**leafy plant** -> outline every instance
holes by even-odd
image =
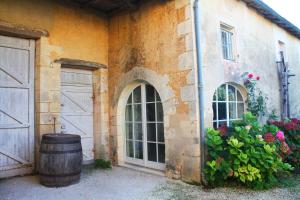
[[[253,114],[253,115],[258,117],[260,116],[264,116],[266,113],[266,103],[268,99],[263,93],[257,86],[257,82],[261,79],[260,78],[258,75],[255,79],[253,74],[247,72],[242,75],[242,77],[244,80],[244,86],[246,87],[247,91],[247,102],[246,100],[247,106],[247,110]]]
[[[277,176],[278,173],[292,170],[292,167],[288,163],[284,163],[277,151],[277,147],[275,143],[267,143],[262,136],[265,131],[277,131],[276,126],[261,127],[257,121],[257,118],[250,113],[246,113],[242,121],[233,124],[233,129],[229,130],[226,134],[221,134],[219,130],[215,130],[210,128],[207,131],[207,143],[209,155],[205,170],[206,179],[210,185],[223,185],[230,180],[246,186],[259,189],[269,188],[278,183]]]
[[[110,169],[111,167],[111,163],[112,162],[101,159],[97,159],[96,161],[95,159],[94,166],[96,169]]]
[[[288,119],[283,121],[278,121],[270,120],[269,122],[270,126],[275,126],[279,128],[284,133],[283,138],[281,141],[277,141],[277,145],[282,158],[284,159],[284,161],[289,163],[293,166],[294,166],[297,171],[298,169],[300,174],[300,120],[296,119]]]

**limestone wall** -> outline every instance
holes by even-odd
[[[146,3],[138,10],[130,13],[124,12],[112,17],[109,22],[109,73],[108,77],[109,85],[110,117],[111,154],[115,162],[121,164],[124,162],[123,155],[123,146],[124,134],[122,130],[122,102],[124,102],[122,92],[127,90],[131,83],[139,81],[144,81],[153,85],[157,90],[162,99],[163,103],[165,127],[166,151],[166,170],[167,176],[175,178],[181,178],[186,181],[199,181],[200,170],[199,161],[200,152],[198,130],[197,132],[196,94],[195,75],[193,51],[193,39],[191,19],[191,6],[189,0],[176,0],[174,1]]]
[[[29,29],[40,29],[48,32],[49,36],[36,40],[35,87],[35,136],[36,151],[38,154],[40,135],[53,132],[53,118],[56,117],[56,131],[60,133],[60,109],[61,105],[60,98],[60,73],[61,65],[54,62],[56,59],[63,58],[78,59],[96,62],[108,65],[108,21],[106,17],[97,12],[79,7],[75,5],[65,4],[60,1],[46,0],[42,1],[36,0],[0,0],[0,20],[11,24],[15,26],[23,26]],[[94,71],[94,87],[95,101],[94,110],[95,110],[94,119],[95,152],[96,158],[102,157],[108,158],[108,104],[107,87],[107,69],[102,69]]]
[[[280,115],[280,103],[279,84],[276,64],[278,52],[278,40],[282,40],[286,43],[287,55],[290,66],[297,75],[297,78],[293,79],[291,86],[291,102],[293,115],[299,114],[299,108],[300,102],[298,97],[299,91],[296,86],[296,80],[300,81],[299,76],[300,65],[299,52],[300,40],[296,38],[261,16],[254,10],[247,7],[244,2],[233,0],[212,0],[208,1],[201,1],[202,27],[202,33],[201,37],[202,45],[205,89],[205,123],[207,127],[211,127],[213,118],[212,101],[214,91],[222,84],[226,82],[233,82],[243,84],[239,76],[245,72],[250,72],[260,76],[261,80],[258,85],[268,97],[268,111],[275,109]],[[222,52],[220,25],[222,23],[228,24],[234,28],[234,47],[236,50],[234,61],[227,61],[223,59]]]

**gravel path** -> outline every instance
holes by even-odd
[[[173,181],[162,177],[139,172],[129,169],[119,167],[115,167],[111,170],[84,170],[80,183],[72,186],[61,188],[47,188],[39,184],[38,180],[38,176],[31,176],[21,177],[4,180],[0,180],[0,199],[3,200],[95,200],[143,200],[164,200],[168,199],[173,200],[206,199],[229,199],[231,200],[240,199],[279,200],[291,200],[295,199],[300,200],[300,182],[297,187],[282,189],[275,189],[267,191],[255,191],[243,189],[226,188],[222,188],[206,190],[196,186],[188,185],[179,181]]]

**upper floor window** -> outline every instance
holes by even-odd
[[[222,84],[216,91],[213,98],[213,113],[214,115],[213,120],[213,124],[214,128],[218,128],[222,125],[229,127],[231,126],[233,121],[239,120],[241,119],[243,114],[244,114],[244,101],[242,95],[238,89],[234,86],[230,84]]]
[[[222,46],[223,58],[227,60],[234,60],[233,51],[233,36],[234,36],[233,32],[233,28],[227,25],[221,24],[221,34]]]

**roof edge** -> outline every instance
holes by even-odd
[[[300,29],[296,26],[280,15],[274,10],[265,3],[260,0],[240,0],[246,3],[247,5],[248,6],[254,9],[261,15],[272,22],[276,24],[280,27],[284,29],[291,34],[300,39]]]

